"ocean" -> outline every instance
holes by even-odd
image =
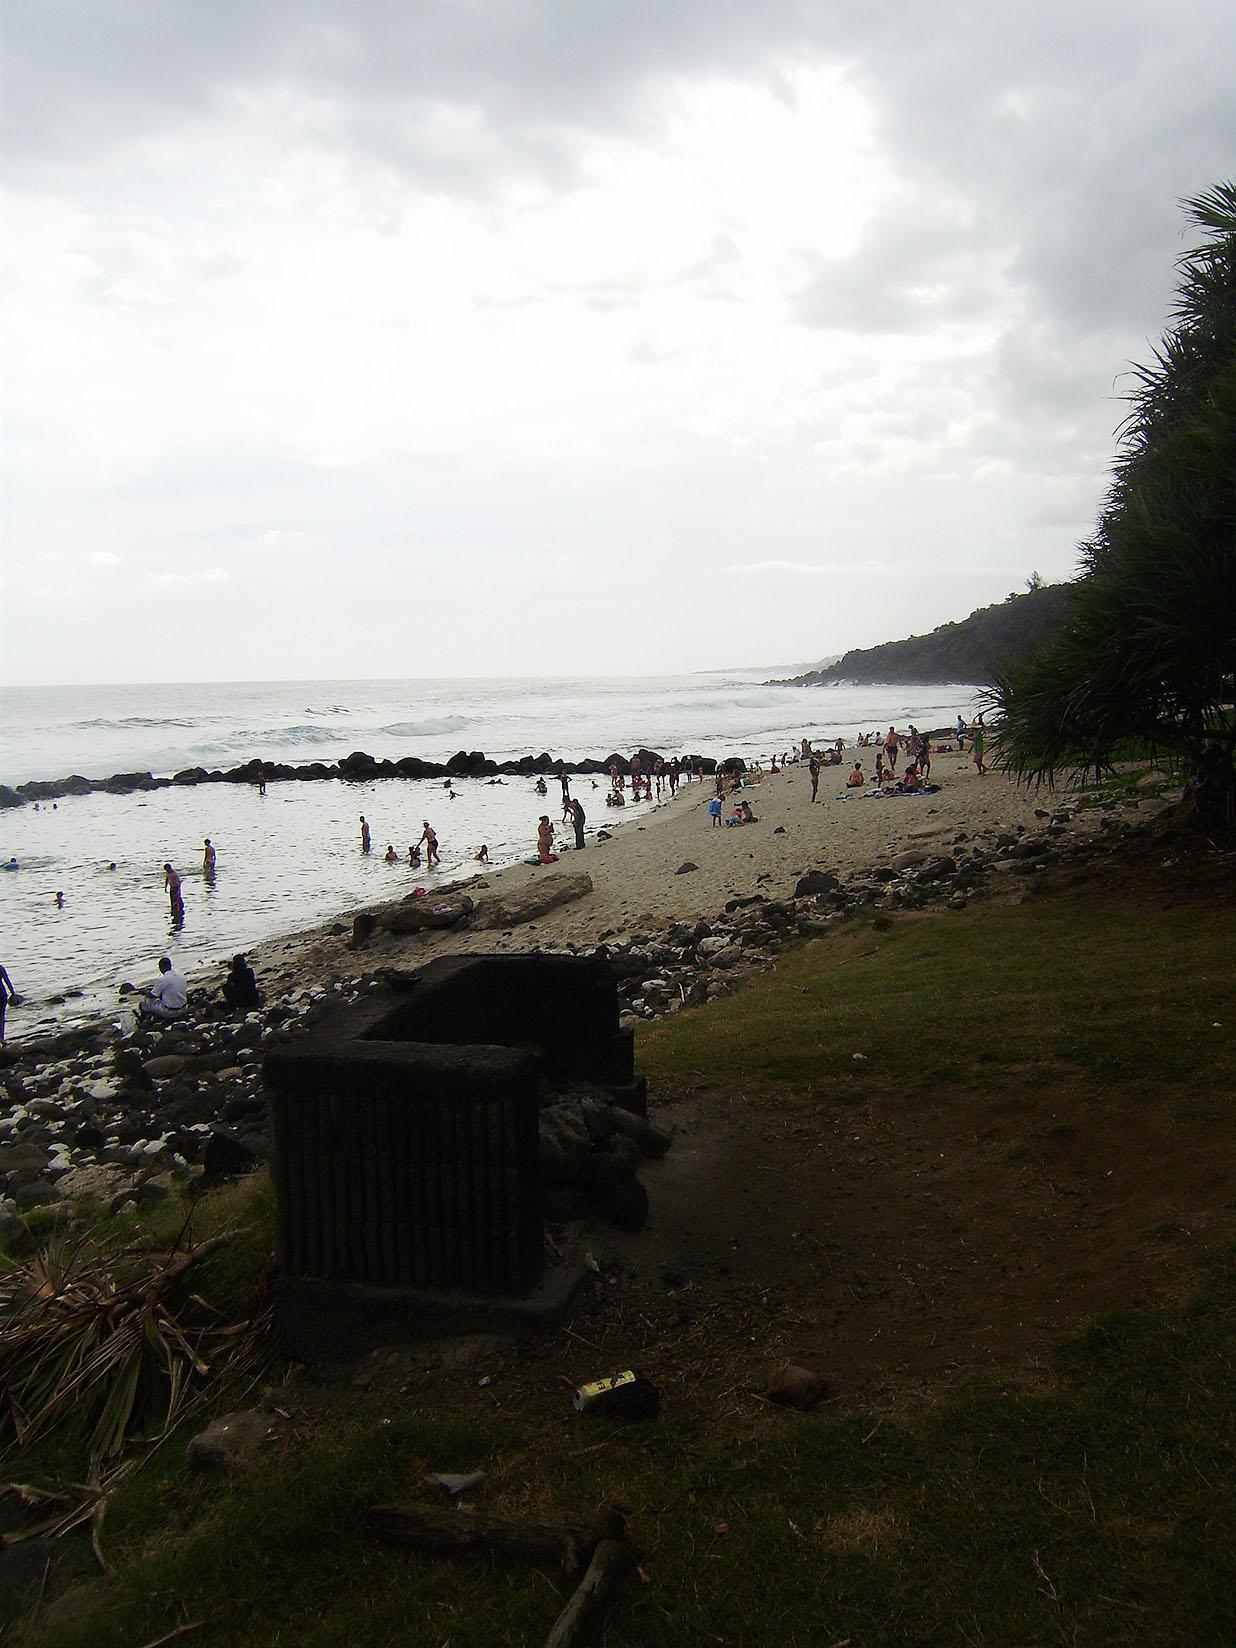
[[[508,776],[502,784],[457,779],[451,801],[442,780],[272,783],[263,797],[248,785],[211,784],[118,796],[99,793],[0,812],[0,865],[15,857],[20,868],[0,874],[0,957],[23,1001],[10,1011],[9,1032],[24,1036],[116,1009],[119,982],[147,983],[164,952],[188,974],[219,966],[231,953],[407,892],[428,878],[409,869],[406,852],[429,818],[441,841],[442,866],[429,884],[443,885],[476,872],[473,854],[485,842],[495,868],[532,852],[539,813],[558,819],[557,790],[543,801],[529,781]],[[235,766],[256,756],[269,763],[333,762],[352,752],[443,761],[464,748],[500,761],[546,752],[570,761],[636,749],[765,760],[809,737],[818,743],[889,726],[942,727],[975,710],[974,687],[773,687],[751,671],[630,679],[322,681],[0,689],[0,781],[13,785],[29,780]],[[648,809],[609,810],[589,778],[572,785],[588,815],[588,829],[620,827]],[[172,932],[161,867],[172,861],[184,879],[185,924]],[[201,876],[203,840],[209,835],[219,856],[213,885]],[[359,852],[359,816],[371,824],[373,852]],[[382,860],[389,842],[401,857],[395,866]]]

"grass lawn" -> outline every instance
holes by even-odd
[[[600,1639],[610,1646],[713,1643],[788,1648],[931,1644],[1212,1645],[1236,1640],[1236,1250],[1224,1236],[1236,1153],[1236,1008],[1230,903],[1169,901],[1133,881],[1087,885],[1026,902],[855,924],[780,957],[776,970],[732,998],[661,1022],[641,1037],[640,1064],[665,1089],[725,1079],[767,1114],[845,1116],[894,1086],[909,1106],[946,1113],[963,1141],[996,1103],[1015,1100],[1026,1159],[1048,1159],[1071,1116],[1152,1117],[1165,1174],[1175,1150],[1227,1177],[1228,1191],[1211,1190],[1210,1240],[1187,1255],[1188,1282],[1151,1307],[1111,1312],[1056,1344],[1047,1376],[1027,1380],[1018,1366],[982,1368],[944,1386],[794,1414],[754,1401],[724,1413],[678,1396],[654,1422],[571,1422],[565,1396],[520,1413],[453,1412],[401,1389],[280,1385],[290,1427],[256,1472],[225,1480],[191,1477],[175,1443],[121,1489],[103,1530],[115,1574],[48,1603],[11,1634],[20,1648],[131,1648],[198,1620],[188,1644],[490,1648],[542,1642],[570,1587],[560,1575],[530,1567],[433,1559],[375,1546],[360,1526],[366,1504],[416,1496],[425,1470],[485,1470],[477,1506],[516,1515],[579,1517],[610,1493],[626,1497],[645,1556]],[[235,1302],[255,1268],[271,1213],[260,1185],[232,1193],[227,1217],[251,1228],[232,1270],[215,1278]]]

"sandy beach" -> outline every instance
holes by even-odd
[[[445,953],[583,946],[715,915],[733,897],[786,897],[807,870],[826,870],[843,875],[888,861],[906,849],[1003,831],[1034,830],[1047,821],[1034,815],[1058,804],[994,771],[979,776],[968,757],[954,752],[935,756],[932,777],[941,787],[934,795],[879,797],[843,787],[853,755],[841,766],[822,769],[817,803],[811,804],[808,768],[792,764],[778,774],[757,775],[744,791],[759,822],[739,828],[714,828],[707,813],[713,780],[684,785],[674,799],[627,817],[610,840],[597,842],[593,834],[612,818],[601,789],[577,788],[589,818],[587,847],[581,852],[564,851],[553,865],[513,865],[452,886],[481,900],[550,878],[588,873],[593,891],[538,918],[506,931],[455,929],[397,937],[380,932],[358,953],[348,948],[352,910],[341,914],[349,933],[333,933],[326,927],[264,945],[253,954],[260,973],[283,988],[349,979],[383,965],[413,966]],[[1079,812],[1075,825],[1085,828],[1086,812]],[[414,882],[433,888],[432,876]],[[697,868],[678,873],[686,862]]]

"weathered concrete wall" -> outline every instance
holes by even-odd
[[[492,1294],[521,1292],[537,1282],[543,1263],[536,1068],[530,1055],[497,1047],[445,1048],[415,1043],[342,1040],[320,1035],[266,1056],[265,1073],[272,1101],[279,1265],[283,1275]]]
[[[532,1047],[553,1080],[586,1080],[613,1088],[619,1100],[634,1086],[634,1053],[632,1032],[619,1030],[616,973],[604,960],[566,955],[504,956],[443,957],[423,967],[389,996],[376,998],[368,1022],[356,1032],[367,1040]],[[631,1108],[644,1109],[642,1082]]]

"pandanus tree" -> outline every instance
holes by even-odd
[[[1186,204],[1189,217],[1205,236],[1179,260],[1180,283],[1168,330],[1150,364],[1137,367],[1107,495],[1092,539],[1081,546],[1082,572],[1069,589],[1069,614],[1058,636],[1031,657],[997,676],[990,696],[1002,764],[1022,779],[1039,783],[1109,765],[1122,750],[1138,747],[1192,777],[1200,803],[1231,825],[1236,822],[1236,583],[1236,184],[1226,181]]]

